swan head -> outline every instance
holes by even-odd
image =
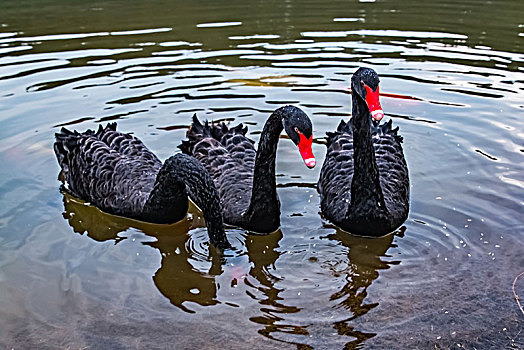
[[[352,91],[356,92],[366,103],[372,117],[375,121],[380,121],[384,116],[384,114],[379,99],[379,85],[380,81],[377,73],[373,69],[361,67],[353,74],[351,83],[352,87]]]
[[[282,122],[285,131],[292,141],[297,145],[302,158],[306,166],[311,169],[315,167],[316,161],[312,151],[312,144],[313,140],[312,129],[312,124],[310,118],[300,108],[292,106],[286,106],[279,109],[282,111]]]

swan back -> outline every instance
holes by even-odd
[[[245,136],[247,129],[241,124],[235,127],[229,127],[223,123],[216,124],[202,123],[194,116],[192,125],[187,134],[188,139],[179,146],[185,154],[192,155],[201,161],[213,178],[219,191],[224,212],[224,222],[254,231],[267,233],[277,230],[280,224],[280,204],[276,190],[275,163],[278,144],[281,132],[285,130],[288,135],[297,146],[305,164],[310,168],[314,167],[316,163],[311,148],[313,138],[311,121],[303,111],[293,106],[284,106],[275,110],[265,122],[256,152],[252,141]]]
[[[93,204],[105,211],[122,216],[135,217],[140,213],[154,185],[156,176],[162,165],[161,161],[138,139],[132,135],[116,131],[116,123],[112,123],[103,128],[101,125],[96,133],[92,130],[81,133],[63,128],[56,135],[54,149],[65,180],[63,188],[68,192],[75,196]]]
[[[241,124],[231,128],[224,123],[212,124],[206,122],[202,125],[195,115],[190,129],[187,134],[188,141],[183,141],[179,147],[183,153],[192,155],[202,163],[213,179],[218,190],[221,201],[225,222],[242,227],[245,222],[243,215],[249,206],[251,199],[253,183],[253,176],[256,154],[254,143],[245,136],[248,129]]]
[[[351,211],[351,189],[354,171],[353,119],[348,122],[341,121],[336,131],[327,133],[327,152],[318,183],[318,188],[321,198],[321,206],[323,214],[331,221],[343,229],[356,233],[351,222],[348,221],[348,215]],[[377,165],[379,172],[379,181],[388,214],[386,232],[380,231],[373,231],[373,223],[369,222],[369,228],[368,235],[380,235],[388,233],[398,227],[406,220],[409,210],[409,178],[407,165],[404,157],[402,145],[403,138],[398,133],[398,128],[392,128],[392,120],[388,122],[380,124],[373,122],[370,127],[371,137]]]
[[[401,225],[407,218],[409,211],[409,198],[410,194],[409,173],[402,146],[403,138],[398,133],[398,127],[392,129],[392,121],[390,118],[389,122],[381,124],[372,135],[373,142],[376,160],[380,176],[379,178],[385,201],[386,207],[390,215],[391,225],[395,228]]]

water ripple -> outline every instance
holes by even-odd
[[[432,38],[441,38],[462,40],[467,39],[467,36],[459,34],[448,33],[430,32],[405,31],[393,30],[366,30],[361,30],[340,31],[322,32],[302,32],[301,35],[305,37],[344,37],[353,35],[362,36],[394,37],[398,37],[419,38],[423,39]]]
[[[426,31],[427,23],[413,23],[426,8],[421,5],[393,13],[383,7],[389,4],[350,4],[342,9],[324,2],[299,22],[295,4],[286,2],[276,11],[255,11],[248,5],[240,23],[228,14],[206,17],[189,5],[175,29],[172,16],[156,16],[151,22],[105,21],[106,27],[86,22],[82,28],[58,26],[55,33],[31,28],[0,33],[0,117],[5,128],[0,129],[1,197],[7,209],[0,219],[2,254],[3,309],[12,310],[5,324],[35,326],[52,319],[73,320],[95,317],[93,335],[98,337],[100,320],[122,329],[121,317],[108,316],[115,310],[132,317],[130,325],[141,319],[147,335],[152,320],[176,323],[193,330],[215,319],[211,327],[199,333],[210,339],[226,335],[229,322],[237,323],[239,342],[310,348],[358,348],[391,336],[401,346],[408,343],[406,331],[433,342],[418,347],[447,347],[461,339],[459,333],[441,346],[431,328],[487,329],[464,315],[476,314],[480,320],[514,318],[506,304],[508,279],[521,264],[523,168],[522,93],[524,89],[523,56],[512,32],[485,27],[467,30],[451,16]],[[350,77],[359,65],[375,68],[381,78],[381,103],[386,114],[400,130],[412,184],[410,217],[396,233],[376,239],[354,237],[332,226],[322,217],[316,185],[321,166],[309,171],[302,167],[295,144],[282,134],[277,157],[277,189],[281,202],[281,230],[261,237],[230,226],[225,229],[233,248],[221,254],[211,247],[200,211],[192,209],[185,219],[173,225],[151,225],[108,215],[58,192],[58,167],[51,148],[57,127],[83,130],[118,119],[120,130],[138,135],[162,160],[170,156],[184,138],[194,112],[206,119],[249,125],[249,136],[258,142],[265,121],[273,110],[285,104],[297,104],[311,117],[314,127],[313,150],[320,163],[325,155],[325,135],[351,116]],[[389,25],[405,14],[413,30],[375,29],[378,22]],[[454,311],[453,322],[444,322],[441,310]],[[497,29],[513,19],[508,12]],[[103,308],[103,314],[96,318],[91,309]],[[130,347],[130,343],[106,343],[116,347]],[[490,31],[491,41],[476,34]],[[38,332],[39,344],[50,337]],[[446,5],[430,9],[446,13]],[[102,15],[109,9],[100,7],[95,14]],[[75,348],[93,344],[74,343]],[[469,13],[464,19],[479,17]]]
[[[43,35],[31,37],[9,37],[6,39],[0,39],[0,44],[22,42],[38,42],[60,40],[66,40],[83,39],[93,37],[100,37],[114,35],[114,36],[125,35],[132,35],[151,34],[163,32],[167,32],[172,30],[172,28],[154,28],[152,29],[135,30],[125,31],[99,32],[95,33],[87,33],[65,34]]]

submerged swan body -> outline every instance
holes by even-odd
[[[374,70],[367,68],[360,68],[354,74],[351,81],[352,95],[352,117],[348,123],[342,121],[335,132],[327,134],[327,152],[317,187],[321,197],[321,210],[326,218],[344,230],[358,235],[369,236],[381,236],[391,232],[400,226],[407,218],[409,210],[409,174],[402,147],[402,137],[397,134],[398,128],[393,129],[391,119],[388,123],[378,124],[383,115],[379,101],[379,78]],[[372,119],[377,121],[372,123]]]
[[[229,246],[224,230],[218,193],[211,178],[203,166],[195,159],[183,154],[177,154],[167,159],[164,164],[137,138],[130,134],[116,131],[116,123],[110,123],[104,129],[101,125],[97,131],[89,130],[81,133],[63,128],[56,135],[54,150],[64,178],[63,189],[72,195],[88,202],[109,213],[143,221],[162,224],[173,223],[180,220],[186,215],[188,208],[188,196],[202,210],[211,242],[218,247],[224,248]]]
[[[275,231],[280,225],[280,204],[276,190],[275,167],[276,152],[280,134],[283,129],[298,147],[305,164],[310,168],[314,167],[316,163],[311,147],[313,138],[311,121],[303,111],[293,106],[285,106],[274,111],[265,123],[260,139],[257,152],[252,141],[245,136],[247,131],[241,124],[231,128],[222,123],[217,125],[206,123],[202,125],[194,115],[192,126],[187,135],[189,141],[183,141],[180,147],[184,153],[191,155],[201,161],[214,180],[219,192],[223,210],[224,221],[229,224],[241,227],[256,232],[266,233]]]

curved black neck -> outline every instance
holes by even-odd
[[[228,248],[230,245],[226,237],[223,225],[222,210],[218,193],[216,188],[212,179],[203,166],[193,157],[181,154],[178,154],[167,159],[158,174],[154,188],[144,207],[144,212],[148,212],[148,216],[155,215],[167,215],[166,210],[175,209],[179,211],[182,207],[183,216],[177,219],[176,221],[180,220],[186,214],[188,206],[187,195],[202,210],[211,243],[220,248]],[[173,222],[173,216],[170,221]]]
[[[279,138],[279,136],[283,129],[283,125],[282,121],[283,117],[280,110],[276,110],[268,119],[265,124],[261,135],[256,156],[252,192],[251,200],[249,208],[247,212],[247,217],[251,222],[258,221],[256,226],[264,231],[276,230],[279,226],[280,206],[278,199],[276,188],[275,168],[276,154]],[[273,229],[263,229],[270,226]]]
[[[377,217],[386,213],[387,209],[385,205],[384,198],[379,179],[379,171],[377,166],[370,128],[371,116],[368,106],[355,91],[352,95],[353,142],[354,148],[354,172],[351,187],[351,204],[349,208],[349,215],[356,216],[363,214],[367,216]]]

